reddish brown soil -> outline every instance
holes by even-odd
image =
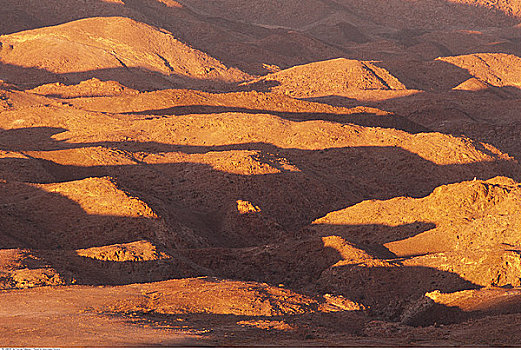
[[[7,0],[0,14],[0,345],[16,347],[217,345],[222,346],[519,346],[521,312],[521,143],[521,9],[515,0],[350,1],[141,0],[24,0]]]

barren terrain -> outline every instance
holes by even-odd
[[[515,0],[326,0],[314,1],[178,0],[4,0],[0,14],[0,346],[24,347],[231,346],[515,346],[521,345],[521,18],[521,4]]]

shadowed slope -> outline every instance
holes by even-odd
[[[365,62],[340,58],[333,60],[312,63],[294,67],[275,73],[266,76],[250,83],[252,88],[257,89],[267,85],[269,90],[299,98],[320,95],[339,95],[351,90],[400,90],[405,89],[404,85],[387,71],[374,65],[369,62]]]
[[[126,70],[134,69],[137,73],[140,69],[161,74],[168,81],[173,76],[172,82],[176,84],[176,78],[184,79],[218,81],[226,83],[248,79],[248,75],[236,69],[228,69],[218,61],[199,51],[193,49],[175,39],[172,34],[144,24],[123,17],[95,18],[81,20],[54,27],[44,28],[0,37],[2,48],[0,52],[0,61],[4,64],[16,65],[22,63],[24,67],[42,69],[58,75],[99,70],[119,69],[124,76]],[[22,77],[18,77],[20,82],[25,82]]]
[[[518,2],[506,0],[396,0],[354,1],[134,0],[4,0],[0,18],[0,46],[0,286],[6,305],[0,312],[0,336],[17,346],[176,345],[180,335],[218,345],[451,345],[519,343],[519,335],[498,334],[498,329],[518,331],[521,279],[520,199],[519,120],[521,31]],[[437,323],[459,322],[442,327],[420,327]]]

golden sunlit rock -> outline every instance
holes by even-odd
[[[213,0],[3,0],[0,12],[0,347],[73,347],[274,346],[281,347],[519,346],[521,342],[521,65],[521,5],[515,0],[301,0]]]

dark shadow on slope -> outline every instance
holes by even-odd
[[[445,91],[435,92],[416,91],[405,96],[382,98],[375,100],[370,96],[366,100],[362,97],[358,99],[350,97],[334,95],[321,96],[301,99],[301,100],[326,104],[337,107],[343,107],[350,108],[360,106],[367,106],[376,107],[403,114],[412,117],[422,113],[422,104],[426,104],[425,109],[433,108],[436,106],[441,110],[455,110],[466,105],[474,105],[478,106],[484,102],[504,102],[519,99],[521,98],[521,89],[514,86],[507,86],[501,87],[489,86],[483,89],[474,91],[456,90],[453,89]],[[480,121],[479,117],[474,117],[469,112],[459,111],[464,117],[472,121]]]
[[[381,28],[375,32],[344,21],[309,29],[302,33],[292,30],[269,29],[242,21],[237,21],[230,18],[200,15],[185,7],[169,6],[162,1],[152,0],[141,1],[127,0],[122,3],[112,3],[99,0],[94,0],[88,4],[78,0],[65,3],[55,0],[37,1],[27,5],[14,0],[5,2],[0,23],[0,33],[3,34],[65,23],[82,18],[122,16],[166,29],[172,32],[177,38],[193,47],[208,53],[231,67],[238,67],[253,74],[266,74],[267,70],[261,66],[265,63],[277,65],[283,68],[305,63],[337,57],[349,56],[358,49],[350,43],[363,42],[370,38],[379,40],[383,32]],[[414,34],[420,31],[434,31],[446,28],[466,30],[494,26],[511,26],[520,21],[501,12],[482,7],[453,3],[446,0],[437,0],[434,5],[415,4],[409,1],[396,0],[389,10],[389,1],[381,1],[361,11],[356,6],[342,5],[330,1],[323,5],[334,13],[344,12],[357,22],[365,22],[368,27],[378,27],[379,20],[370,17],[372,12],[386,9],[380,16],[384,22],[394,17],[390,27],[397,24]],[[516,53],[515,37],[506,37],[502,40],[513,43],[495,50],[508,53]],[[393,39],[405,47],[409,42],[399,36]],[[407,16],[417,12],[421,7],[423,15]],[[442,23],[438,20],[438,16],[445,16]],[[287,46],[293,46],[297,49],[287,50]],[[396,10],[400,7],[404,9],[402,13]],[[365,57],[365,59],[379,59],[376,57]],[[331,39],[331,32],[338,34]],[[393,32],[391,27],[386,32]]]
[[[61,93],[41,93],[39,92],[36,94],[50,98],[64,100],[80,98],[88,98],[111,97],[117,97],[118,95],[122,95],[126,93],[124,92],[118,93],[106,92],[100,91],[102,92],[92,93],[78,93],[74,95],[70,95],[66,93],[65,94]],[[123,86],[123,89],[126,89],[128,87]]]
[[[299,290],[312,290],[322,272],[343,259],[339,251],[331,247],[327,247],[320,238],[304,237],[283,242],[279,241],[272,242],[268,245],[245,248],[220,248],[216,247],[196,249],[184,249],[178,250],[179,254],[197,262],[201,266],[211,269],[218,275],[224,278],[247,281],[266,282],[272,285],[282,285]]]
[[[426,297],[418,299],[424,301],[425,304],[432,304],[427,308],[428,312],[418,312],[417,314],[407,315],[404,319],[403,314],[400,321],[404,324],[416,327],[427,327],[433,325],[439,325],[458,324],[473,318],[485,317],[490,315],[463,311],[460,307],[451,307],[441,304],[436,303]]]
[[[413,237],[421,233],[434,229],[436,226],[434,223],[417,221],[412,223],[395,226],[391,226],[375,224],[361,225],[344,225],[322,224],[315,224],[311,227],[321,236],[335,235],[340,236],[352,243],[359,245],[366,250],[373,250],[376,257],[387,259],[397,257],[382,245],[387,243]]]
[[[287,228],[301,227],[330,212],[369,199],[388,199],[400,196],[420,197],[428,195],[436,186],[475,179],[487,179],[500,175],[518,179],[518,174],[509,162],[485,163],[474,163],[463,165],[449,165],[439,166],[400,148],[388,147],[358,147],[334,149],[325,152],[277,149],[267,146],[244,145],[235,148],[241,150],[253,150],[252,160],[256,161],[256,154],[260,155],[263,162],[269,166],[278,165],[280,156],[288,160],[301,171],[282,171],[278,174],[250,176],[220,172],[207,165],[190,163],[164,164],[150,164],[142,163],[134,165],[84,167],[61,165],[49,160],[38,160],[45,170],[59,182],[76,180],[94,176],[113,176],[124,186],[145,194],[157,193],[159,197],[183,200],[185,207],[209,212],[221,210],[238,199],[248,200],[262,208],[268,215]],[[203,151],[226,151],[234,148],[209,147]],[[175,148],[166,147],[157,152],[176,151]],[[178,152],[191,153],[181,147]],[[228,199],[216,202],[217,198]],[[315,189],[311,194],[309,188]]]
[[[282,84],[278,81],[274,80],[262,80],[260,81],[252,84],[252,83],[247,82],[239,84],[235,90],[235,91],[239,92],[246,91],[244,92],[249,92],[253,91],[262,92],[266,93],[271,91],[272,89],[281,85]]]
[[[266,114],[275,115],[282,118],[295,121],[318,120],[323,120],[341,123],[347,123],[356,124],[361,126],[391,128],[402,130],[412,133],[428,132],[429,130],[419,125],[404,118],[394,115],[379,115],[368,113],[357,113],[347,114],[325,113],[291,112],[257,109],[252,109],[240,107],[217,106],[205,105],[186,105],[154,110],[147,110],[139,112],[129,112],[124,114],[137,115],[159,115],[164,116],[196,114],[244,113],[245,114]]]
[[[473,5],[442,0],[436,0],[425,2],[413,2],[405,0],[379,0],[369,3],[359,2],[355,0],[342,2],[359,16],[367,18],[381,25],[402,29],[406,28],[416,30],[424,29],[425,30],[443,28],[466,29],[473,29],[500,26],[512,26],[519,23],[519,19],[500,10],[495,10],[479,4]]]
[[[371,63],[378,67],[385,69],[393,76],[399,80],[408,90],[437,91],[435,92],[447,91],[459,85],[473,76],[466,70],[444,61],[438,60],[428,60],[430,61],[416,60],[405,61],[401,58],[396,60],[375,61]],[[271,91],[273,87],[284,85],[276,80],[271,80],[267,82],[264,79],[257,82],[242,84],[244,90]],[[308,77],[302,78],[302,84],[296,88],[292,87],[294,89],[306,91],[306,79],[313,79]],[[353,93],[363,93],[364,90],[353,90]],[[319,80],[323,77],[317,76],[313,78]],[[339,70],[337,74],[346,74]],[[322,84],[326,85],[328,81],[324,80]],[[383,93],[389,92],[385,89]],[[291,74],[289,71],[285,74]],[[339,87],[345,89],[347,87]]]
[[[38,150],[45,151],[69,149],[63,141],[58,141],[52,138],[53,136],[67,131],[67,129],[54,127],[28,127],[30,128],[4,129],[0,129],[0,148],[5,151],[25,151]],[[27,147],[30,143],[31,147]],[[85,145],[79,147],[85,147]]]
[[[54,250],[37,251],[38,256],[49,262],[56,270],[64,272],[73,276],[76,284],[87,285],[121,285],[156,282],[170,279],[174,279],[203,276],[208,275],[215,275],[214,271],[190,260],[181,255],[176,252],[174,256],[153,260],[142,260],[138,259],[125,261],[107,260],[82,256],[74,251]],[[120,252],[125,252],[124,246]],[[150,239],[154,242],[158,239]]]
[[[370,307],[373,315],[381,316],[394,321],[398,321],[405,308],[410,302],[422,298],[425,293],[437,290],[447,293],[470,289],[477,289],[481,287],[463,279],[457,274],[428,267],[416,267],[402,266],[398,263],[385,266],[368,267],[363,264],[351,264],[331,267],[323,273],[317,283],[316,288],[318,292],[326,291],[343,295],[349,299],[359,302]]]
[[[57,271],[64,282],[94,285],[112,285],[151,282],[175,278],[191,277],[211,274],[211,270],[202,267],[180,255],[172,253],[172,246],[185,241],[175,225],[167,227],[156,218],[90,214],[78,203],[62,194],[54,191],[45,191],[37,187],[18,182],[7,182],[0,185],[0,222],[2,226],[0,249],[20,249],[25,257],[20,261],[21,266],[14,269],[22,271],[12,282],[8,276],[6,283],[14,286],[26,283],[30,286],[36,286],[56,283],[56,278],[51,275]],[[132,243],[146,242],[154,245],[158,251],[136,250],[131,248]],[[93,258],[74,250],[94,248]],[[5,275],[12,267],[2,266],[4,276],[0,276],[0,280],[5,280]],[[102,202],[108,199],[103,194],[94,194]],[[88,184],[86,188],[79,187],[75,189],[88,193]]]
[[[299,98],[300,100],[319,103],[327,104],[336,107],[346,107],[348,108],[358,106],[360,105],[360,101],[354,98],[344,96],[334,95],[329,95],[325,96],[313,97],[303,98]]]
[[[31,89],[41,85],[53,83],[60,83],[66,85],[74,85],[86,80],[94,78],[104,81],[115,81],[127,87],[143,91],[147,91],[176,88],[189,88],[194,90],[209,91],[232,91],[235,87],[237,83],[229,83],[216,80],[206,79],[198,79],[177,74],[173,74],[167,75],[140,67],[121,67],[80,72],[62,73],[55,73],[42,69],[34,67],[24,67],[8,64],[0,63],[0,80],[4,80],[17,86],[24,89]]]
[[[409,301],[435,289],[447,292],[478,287],[453,274],[429,268],[399,266],[399,262],[392,266],[383,268],[354,265],[330,267],[344,258],[339,253],[316,238],[306,250],[291,234],[277,242],[289,241],[283,247],[249,248],[240,251],[232,249],[184,250],[177,249],[192,238],[183,236],[187,231],[175,226],[175,220],[182,220],[181,209],[187,212],[199,212],[202,221],[206,220],[207,230],[192,231],[211,247],[226,246],[227,235],[212,230],[221,215],[218,201],[228,205],[238,198],[246,198],[261,206],[269,216],[281,220],[296,217],[305,220],[317,207],[330,212],[333,206],[345,206],[351,199],[346,191],[338,193],[338,187],[325,188],[326,192],[310,193],[309,188],[316,188],[303,174],[290,172],[268,175],[246,176],[220,172],[207,165],[194,163],[142,164],[123,166],[78,167],[57,164],[47,160],[33,158],[24,160],[27,169],[43,162],[53,181],[69,181],[93,176],[114,175],[123,188],[145,200],[166,220],[167,232],[160,228],[157,219],[88,214],[79,204],[59,193],[43,191],[39,188],[25,184],[9,182],[1,185],[0,219],[3,229],[3,249],[28,249],[42,261],[41,267],[49,266],[64,276],[71,276],[80,284],[106,285],[137,283],[204,275],[213,275],[273,283],[283,283],[292,288],[304,290],[310,293],[337,293],[371,307],[372,314],[390,319],[397,319]],[[148,261],[105,261],[78,255],[73,249],[129,243],[147,239],[173,258]],[[389,230],[389,235],[414,235],[430,226],[415,225],[395,228],[377,227],[380,231]],[[317,151],[286,150],[292,152],[297,160],[302,155],[324,154]],[[254,237],[247,237],[252,245],[273,244],[273,240],[261,241]],[[343,161],[335,168],[327,165],[323,168],[333,173],[346,165]],[[381,150],[368,148],[357,151],[380,154]],[[329,150],[345,156],[354,150]],[[376,228],[371,227],[353,227],[353,232]],[[367,178],[367,172],[361,168],[360,177]],[[339,272],[330,277],[328,268]],[[192,152],[202,150],[192,146]],[[327,184],[327,177],[320,180]],[[278,209],[273,203],[282,204]]]
[[[5,35],[25,30],[29,30],[62,24],[79,19],[94,17],[101,17],[122,16],[144,21],[144,16],[133,10],[127,9],[120,4],[99,0],[90,1],[89,4],[81,0],[73,0],[65,2],[58,0],[46,0],[32,1],[29,3],[21,3],[15,0],[5,0],[3,3],[3,10],[0,19],[0,34]]]
[[[520,29],[515,27],[493,28],[482,27],[474,30],[469,26],[463,26],[459,29],[451,28],[440,27],[436,28],[403,28],[397,31],[390,30],[378,33],[392,49],[388,51],[384,49],[380,51],[373,41],[367,45],[350,46],[351,52],[358,54],[353,57],[371,60],[394,60],[400,57],[405,62],[412,59],[425,60],[432,60],[438,57],[463,55],[479,53],[499,53],[521,55],[521,48],[519,41]]]
[[[437,60],[427,61],[416,61],[404,62],[403,60],[393,61],[390,60],[385,62],[374,62],[375,65],[385,69],[405,85],[407,89],[411,89],[427,91],[447,91],[457,86],[473,76],[466,70],[446,62]]]
[[[393,259],[397,257],[383,246],[381,237],[385,234],[389,240],[398,240],[403,238],[412,237],[434,226],[434,224],[421,222],[395,227],[383,225],[343,225],[343,233],[331,232],[317,232],[306,230],[302,230],[296,233],[294,237],[285,237],[288,241],[275,243],[263,246],[244,248],[230,248],[218,247],[176,250],[182,255],[207,268],[211,269],[224,278],[262,282],[268,282],[273,285],[281,284],[301,290],[313,290],[322,273],[329,268],[343,260],[356,261],[364,261],[369,255],[369,259]],[[353,248],[343,248],[339,251],[328,244],[327,236],[340,236]],[[359,252],[366,252],[365,258],[358,256]],[[409,229],[414,226],[415,230]]]
[[[32,5],[30,10],[16,3],[6,4],[3,19],[14,17],[0,29],[4,33],[10,33],[26,29],[32,29],[61,24],[84,18],[122,16],[170,31],[179,40],[220,60],[228,67],[237,67],[252,74],[264,74],[268,71],[263,67],[264,63],[273,64],[283,67],[336,57],[344,53],[306,34],[288,30],[270,29],[252,24],[197,14],[186,7],[178,6],[169,6],[162,1],[150,0],[143,1],[127,0],[122,4],[117,4],[94,0],[95,4],[86,5],[81,2],[63,4],[57,1],[45,0]],[[300,54],[294,57],[286,52],[286,45],[294,45]],[[287,44],[270,47],[269,42],[275,38]],[[34,21],[28,20],[25,24],[15,18],[24,17],[34,17]],[[56,12],[56,7],[68,9]]]
[[[519,174],[515,163],[505,160],[498,160],[493,162],[446,165],[438,165],[400,147],[352,147],[309,150],[282,148],[263,143],[253,143],[212,146],[189,146],[164,144],[153,142],[103,142],[74,144],[47,138],[50,135],[62,129],[43,129],[0,132],[0,144],[8,151],[24,152],[30,159],[9,158],[1,161],[30,169],[36,167],[45,171],[49,182],[63,182],[93,177],[110,176],[116,178],[122,186],[142,194],[175,202],[180,201],[185,208],[198,212],[218,212],[238,199],[248,200],[259,206],[285,228],[296,228],[304,226],[332,211],[338,210],[367,199],[388,199],[400,196],[422,197],[428,195],[435,188],[441,185],[475,179],[487,179],[500,175],[519,180]],[[186,159],[179,163],[150,164],[135,157],[133,153],[142,152],[153,154],[179,152],[189,155],[200,155],[210,152],[222,152],[224,157],[227,151],[244,151],[250,153],[245,158],[276,169],[277,173],[262,175],[244,175],[228,173],[213,169],[210,165],[191,163]],[[59,155],[30,152],[41,150],[63,150],[86,147],[102,147],[106,149],[124,151],[132,165],[108,166],[75,166],[59,164]],[[6,171],[6,179],[16,181],[20,173],[14,169]],[[287,170],[282,163],[283,159],[297,170]],[[12,141],[15,147],[8,147]]]
[[[461,323],[470,319],[476,319],[500,315],[517,314],[521,313],[521,305],[519,302],[519,289],[503,288],[492,289],[484,288],[473,296],[469,296],[468,300],[461,299],[458,301],[471,310],[464,310],[456,306],[449,307],[443,304],[436,303],[431,299],[427,297],[421,298],[415,303],[411,303],[410,310],[401,321],[407,325],[424,327],[436,324],[443,324],[447,325]],[[495,295],[487,295],[488,291],[490,293],[498,293]]]
[[[335,98],[325,98],[314,99],[311,101],[319,102],[341,107],[353,107],[361,105],[382,109],[403,116],[408,120],[429,130],[457,136],[465,136],[473,139],[473,145],[481,151],[489,153],[478,142],[491,144],[500,150],[518,159],[521,157],[521,149],[517,141],[521,126],[518,104],[521,99],[521,89],[514,86],[499,87],[489,86],[488,88],[476,91],[421,92],[413,95],[378,101],[354,101],[349,99]]]
[[[185,7],[177,6],[174,2],[173,6],[169,6],[162,1],[152,0],[141,1],[131,0],[125,0],[124,4],[101,1],[95,1],[87,6],[83,1],[71,1],[66,4],[56,1],[46,0],[33,3],[30,9],[14,0],[4,3],[6,17],[14,17],[16,21],[7,22],[4,26],[2,34],[9,33],[9,25],[24,19],[18,26],[24,29],[32,29],[62,23],[81,18],[105,16],[141,16],[164,25],[172,24],[173,18],[178,19],[180,13],[187,13],[194,17],[198,15],[194,12]],[[363,10],[365,14],[359,13],[360,9],[352,7],[348,3],[344,5],[328,1],[323,5],[338,12],[343,11],[363,17],[370,17],[373,12],[377,14],[379,10],[384,10],[391,6],[404,11],[386,11],[382,18],[395,24],[412,28],[421,28],[421,26],[413,25],[415,21],[420,22],[430,21],[428,16],[434,14],[434,10],[439,11],[438,16],[449,16],[449,22],[443,22],[444,25],[456,27],[462,29],[469,26],[482,27],[493,26],[497,24],[511,26],[519,22],[516,19],[498,10],[494,10],[482,6],[453,3],[446,0],[438,0],[429,5],[411,3],[403,0],[394,1],[390,4],[381,0],[375,4],[367,4]],[[235,22],[233,18],[227,17],[220,17],[225,21]],[[411,13],[419,13],[418,10],[424,16],[406,16]],[[400,21],[400,15],[413,23]],[[428,24],[435,27],[439,26],[435,20]],[[60,12],[55,10],[61,4]],[[14,31],[21,30],[15,27]],[[294,15],[288,12],[288,16]]]
[[[293,344],[298,347],[315,345],[324,346],[323,336],[341,334],[348,337],[352,341],[345,344],[339,341],[334,344],[345,346],[353,346],[357,337],[363,337],[365,325],[369,320],[362,311],[345,311],[332,313],[314,312],[296,315],[270,316],[252,316],[203,313],[171,313],[149,312],[106,312],[109,317],[123,317],[125,321],[134,324],[168,330],[180,330],[193,329],[207,334],[204,339],[215,346],[221,346],[229,344],[236,346],[252,346],[251,339],[255,339],[255,346],[276,346],[282,343],[289,347]]]
[[[270,256],[260,248],[258,252],[244,250],[243,261],[233,261],[238,253],[230,251],[230,256],[210,248],[203,256],[207,258],[221,259],[231,265],[242,266],[242,275],[225,269],[217,263],[209,264],[191,251],[175,250],[172,258],[154,261],[104,261],[80,256],[69,248],[90,247],[94,241],[98,246],[114,243],[122,244],[127,241],[145,238],[160,245],[161,237],[154,236],[154,229],[147,226],[148,219],[87,214],[77,203],[59,194],[45,191],[19,183],[8,183],[1,187],[2,197],[10,203],[2,203],[0,210],[3,230],[3,240],[13,238],[12,245],[1,248],[30,249],[40,262],[28,264],[27,268],[53,268],[63,276],[72,276],[78,284],[101,285],[114,285],[149,282],[211,274],[223,277],[232,276],[237,279],[252,280],[274,284],[283,283],[291,288],[305,290],[310,293],[337,293],[370,307],[371,314],[394,320],[403,312],[404,305],[428,291],[436,289],[447,292],[476,287],[453,274],[422,267],[412,268],[395,265],[389,268],[371,268],[354,265],[335,267],[329,267],[342,259],[338,252],[317,240],[311,248],[312,254],[296,246],[287,246],[286,254],[275,250]],[[329,268],[339,270],[332,279],[322,273]],[[323,323],[335,315],[321,315]],[[298,321],[298,316],[290,316],[289,320]],[[10,233],[21,233],[16,238]],[[248,275],[247,265],[253,270]],[[171,315],[164,315],[167,321]]]
[[[19,182],[8,182],[2,184],[2,198],[3,226],[4,234],[8,235],[14,243],[8,245],[2,244],[2,249],[29,248],[41,250],[50,249],[77,249],[108,245],[128,243],[140,240],[154,240],[154,232],[160,229],[155,219],[143,217],[138,218],[88,214],[81,205],[56,191],[47,192],[36,186],[32,186]],[[82,188],[85,193],[89,186]]]
[[[149,218],[134,218],[89,214],[77,203],[57,193],[43,191],[37,187],[11,182],[2,184],[2,226],[8,235],[2,248],[24,248],[62,251],[148,240],[176,258],[185,254],[174,254],[178,248],[219,247],[230,247],[230,233],[220,230],[223,217],[238,199],[250,201],[261,208],[264,215],[282,225],[278,242],[295,240],[297,231],[317,218],[367,199],[388,199],[404,195],[420,197],[428,194],[439,185],[477,178],[486,179],[499,175],[513,176],[507,172],[515,168],[509,162],[475,163],[460,165],[437,165],[399,147],[352,147],[318,150],[284,149],[269,144],[257,143],[204,147],[132,142],[73,144],[49,139],[52,134],[65,130],[53,127],[0,132],[0,143],[10,151],[34,154],[26,158],[9,158],[0,160],[3,178],[9,181],[46,182],[66,182],[94,177],[109,176],[116,180],[119,187],[149,204],[164,222]],[[143,160],[127,165],[76,166],[60,164],[53,154],[44,152],[30,153],[40,147],[44,149],[63,150],[82,147],[99,147],[122,151],[128,154],[144,151],[153,154],[181,152],[188,156],[175,163],[175,157],[163,164],[150,164]],[[59,268],[68,269],[68,265],[89,266],[87,271],[80,271],[78,280],[94,281],[93,276],[105,269],[110,272],[103,281],[117,278],[118,271],[127,276],[121,280],[130,283],[132,271],[137,271],[135,279],[144,282],[147,270],[155,281],[166,270],[170,276],[179,276],[177,269],[163,268],[160,263],[98,262],[65,254],[65,262],[55,255],[48,253],[40,253]],[[211,151],[224,153],[231,150],[252,151],[245,156],[279,170],[266,175],[242,175],[217,170],[189,155],[199,156]],[[427,224],[394,228],[377,227],[376,230],[388,231],[388,238],[416,234],[431,227]],[[250,230],[251,235],[244,238],[246,248],[273,243],[273,237],[264,237],[260,231]],[[340,260],[338,253],[333,251],[318,254],[325,259],[316,272]],[[265,275],[260,275],[259,279],[267,279],[272,272],[270,262],[259,258]],[[286,170],[280,162],[281,156],[299,170]],[[316,241],[318,251],[324,251],[323,243]],[[353,232],[363,231],[369,227],[354,227]],[[9,143],[19,140],[10,150]],[[213,269],[213,263],[209,263],[206,270]],[[308,261],[304,255],[300,261]],[[39,174],[34,179],[30,174]],[[271,254],[259,253],[265,257]]]

